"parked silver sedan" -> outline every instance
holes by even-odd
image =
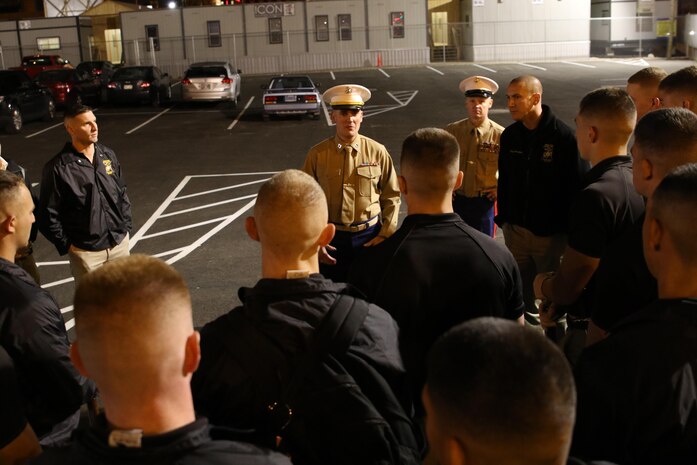
[[[298,76],[280,76],[272,78],[267,86],[261,86],[264,90],[263,95],[263,111],[262,115],[264,120],[268,120],[271,115],[275,115],[308,114],[315,119],[319,118],[321,101],[318,85],[315,85],[309,76],[302,75]]]
[[[231,102],[236,105],[240,95],[241,85],[241,81],[240,70],[235,69],[229,62],[205,62],[193,63],[187,70],[184,77],[181,82],[182,88],[182,99],[185,101],[226,101]]]

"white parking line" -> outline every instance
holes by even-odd
[[[209,208],[248,199],[255,198],[257,194],[253,194],[244,196],[225,200],[186,209],[162,214],[159,218],[169,217]]]
[[[266,182],[269,178],[257,180],[245,183],[214,189],[186,195],[178,197],[172,200],[180,200],[209,194],[237,188],[244,187],[255,184]]]
[[[37,266],[45,266],[64,265],[68,265],[69,263],[69,261],[54,261],[50,262],[37,262]]]
[[[387,78],[390,78],[390,75],[381,68],[377,68],[380,72],[384,74]]]
[[[573,62],[569,61],[561,61],[561,63],[577,66],[582,67],[595,69],[597,67],[595,66],[582,63]]]
[[[493,69],[481,65],[475,64],[472,65],[479,68],[486,70],[493,73],[497,73],[497,71]]]
[[[134,132],[148,124],[154,120],[158,118],[165,113],[171,110],[174,107],[170,107],[166,109],[157,114],[143,123],[127,132],[124,134],[128,135]]]
[[[328,126],[331,126],[335,124],[331,121],[331,118],[327,107],[323,100],[322,101],[322,106],[326,120]]]
[[[444,73],[430,66],[426,66],[426,68],[432,70],[432,71],[437,73],[441,75],[444,75]]]
[[[66,321],[65,325],[66,331],[70,330],[71,329],[75,326],[75,320],[74,318],[67,321]]]
[[[333,71],[330,71],[330,75],[332,79],[332,80],[336,80],[336,79],[335,75]]]
[[[57,127],[65,125],[63,124],[65,123],[61,122],[44,129],[26,136],[24,138],[28,139],[41,134]]]
[[[71,277],[66,279],[50,282],[51,283],[42,284],[41,287],[45,289],[48,288],[68,283],[74,280],[74,279],[75,278]]]
[[[64,314],[69,312],[73,310],[74,307],[71,305],[60,309],[61,314]]]
[[[224,216],[215,218],[197,223],[191,224],[184,226],[167,230],[157,232],[147,235],[141,236],[141,239],[148,239],[165,235],[198,227],[222,221],[228,218],[228,216]]]
[[[547,69],[542,67],[525,63],[521,62],[517,63],[522,66],[524,66],[540,70],[545,71],[547,71]]]
[[[252,96],[247,103],[243,109],[238,115],[235,120],[231,123],[227,130],[231,130],[238,122],[251,104],[255,97],[253,96]]]

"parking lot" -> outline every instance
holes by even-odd
[[[236,109],[228,104],[186,104],[179,102],[179,84],[173,84],[173,101],[159,108],[102,106],[96,110],[100,142],[114,149],[123,167],[133,209],[132,251],[160,256],[181,271],[191,287],[195,324],[200,326],[238,303],[237,288],[254,284],[260,276],[259,249],[245,234],[242,219],[250,214],[259,185],[277,171],[301,166],[308,148],[333,133],[326,110],[319,120],[297,117],[262,119],[261,87],[270,76],[243,76],[242,93]],[[543,101],[571,126],[580,99],[586,92],[604,85],[625,86],[626,78],[648,63],[641,59],[585,59],[581,61],[483,64],[460,63],[408,68],[374,68],[309,74],[324,90],[339,83],[358,83],[371,89],[373,97],[367,105],[361,133],[385,144],[398,165],[400,145],[405,136],[419,127],[442,126],[466,116],[457,84],[466,76],[480,74],[496,80],[502,88],[489,117],[505,126],[512,122],[505,107],[505,87],[512,78],[522,74],[538,75],[544,86]],[[59,117],[52,122],[27,123],[19,135],[0,135],[3,156],[15,159],[27,169],[32,182],[39,183],[43,164],[68,140]],[[40,237],[34,249],[44,285],[52,292],[63,309],[68,328],[73,326],[71,307],[73,285],[66,257],[59,257],[52,245]],[[672,71],[695,63],[684,61],[651,60],[648,64]]]

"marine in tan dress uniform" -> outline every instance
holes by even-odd
[[[460,146],[460,168],[464,174],[463,184],[455,193],[453,201],[453,209],[466,223],[490,236],[494,236],[494,206],[496,198],[498,161],[500,136],[504,128],[488,118],[488,112],[493,103],[492,97],[498,89],[496,82],[483,76],[473,76],[461,81],[459,88],[465,95],[468,118],[449,124],[445,129],[455,136]]]
[[[344,281],[350,264],[363,247],[376,245],[389,236],[397,229],[400,194],[396,174],[391,157],[383,145],[358,133],[363,117],[363,106],[370,97],[370,91],[364,87],[356,85],[340,85],[327,90],[322,97],[331,108],[331,117],[336,126],[336,134],[311,148],[304,163],[303,170],[315,178],[321,186],[327,197],[329,212],[329,221],[335,225],[337,230],[334,240],[320,255],[320,267],[322,274],[336,281]]]

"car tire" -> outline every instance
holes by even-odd
[[[267,113],[262,113],[262,120],[266,122],[270,121],[270,115]]]
[[[320,114],[318,111],[317,113],[313,113],[311,114],[311,118],[314,120],[319,120],[320,116]]]
[[[22,116],[20,111],[17,107],[13,107],[10,111],[10,120],[6,127],[6,132],[13,134],[19,133],[23,125]]]
[[[171,86],[167,85],[166,88],[165,99],[166,101],[170,101],[172,98],[172,91]]]
[[[47,110],[42,120],[48,122],[52,121],[54,119],[56,112],[56,108],[55,103],[52,98],[49,98],[47,105]]]

